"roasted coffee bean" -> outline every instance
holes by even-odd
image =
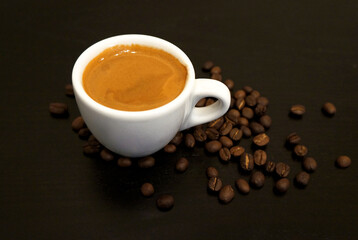
[[[303,168],[308,172],[314,172],[317,168],[317,164],[316,160],[312,157],[307,157],[303,160],[302,164]]]
[[[241,156],[240,161],[240,165],[242,169],[246,171],[250,171],[253,170],[254,166],[254,162],[253,157],[251,154],[247,153],[243,153]]]
[[[239,98],[237,99],[235,104],[238,110],[242,110],[244,108],[246,103],[244,98]]]
[[[219,118],[215,120],[214,120],[208,124],[208,127],[211,127],[217,129],[217,130],[221,128],[221,127],[224,123],[224,117],[221,117]]]
[[[254,116],[254,112],[251,108],[247,107],[244,107],[242,110],[242,116],[248,119],[252,119]]]
[[[265,181],[265,177],[263,173],[259,171],[257,171],[253,173],[250,178],[250,183],[253,187],[258,188],[262,188],[264,185]]]
[[[230,109],[234,108],[234,107],[236,100],[232,97],[231,96],[230,107],[229,106]]]
[[[229,137],[225,136],[221,136],[219,140],[222,144],[223,147],[230,148],[233,146],[233,142]]]
[[[295,145],[300,143],[301,139],[297,134],[298,133],[294,132],[290,134],[289,134],[286,139],[287,143],[292,144],[290,145]]]
[[[261,95],[260,92],[256,91],[258,90],[254,90],[249,94],[254,97],[256,98],[254,99],[258,99]]]
[[[219,151],[219,155],[221,160],[226,162],[230,160],[231,158],[231,154],[229,149],[225,147],[223,149],[222,147]]]
[[[178,172],[185,172],[187,169],[189,165],[189,162],[187,158],[183,157],[181,157],[176,163],[176,167],[175,167]]]
[[[230,109],[226,115],[228,119],[232,121],[234,124],[238,124],[238,120],[240,116],[240,112],[236,109]]]
[[[267,161],[266,165],[265,163],[265,168],[266,172],[271,173],[275,171],[276,167],[276,163],[272,161]]]
[[[263,127],[260,123],[256,122],[252,122],[249,124],[250,130],[251,128],[252,133],[257,134],[264,133],[265,131],[264,125]]]
[[[173,144],[168,144],[164,147],[163,151],[164,149],[164,152],[169,153],[174,153],[176,150],[176,146]]]
[[[267,110],[267,107],[263,105],[259,104],[257,105],[256,106],[254,111],[256,115],[256,116],[260,117],[266,114]]]
[[[55,102],[49,104],[49,110],[51,115],[55,117],[67,117],[68,115],[68,108],[67,104],[63,103]]]
[[[308,185],[310,179],[310,175],[306,172],[304,171],[299,172],[296,176],[295,179],[295,180],[298,185],[302,187],[304,187]]]
[[[87,155],[95,155],[99,153],[101,149],[100,146],[101,145],[92,145],[88,143],[83,146],[83,153]]]
[[[289,175],[290,171],[290,167],[289,165],[282,162],[278,162],[276,165],[276,174],[277,172],[278,176],[283,177],[287,177]]]
[[[237,179],[235,183],[236,183],[236,186],[239,192],[241,192],[243,194],[248,194],[250,191],[250,187],[248,183],[245,179],[241,178]]]
[[[117,160],[117,165],[120,167],[130,167],[132,164],[132,162],[130,158],[122,157]]]
[[[257,104],[263,105],[264,106],[268,106],[269,102],[269,101],[266,97],[260,96],[261,97],[257,98]]]
[[[241,156],[245,151],[245,148],[241,146],[237,145],[238,146],[234,146],[230,148],[230,152],[232,156],[237,157]]]
[[[246,93],[246,94],[250,94],[253,90],[254,89],[250,86],[244,86],[243,89]]]
[[[307,147],[303,145],[296,145],[294,148],[294,153],[299,157],[303,157],[307,155],[308,151]]]
[[[219,131],[214,128],[207,128],[205,131],[206,134],[208,139],[215,140],[217,140],[219,137],[220,136]]]
[[[341,156],[339,156],[336,160],[336,165],[341,168],[346,168],[350,166],[351,164],[351,158],[347,156],[343,155]]]
[[[202,70],[206,72],[208,72],[214,67],[214,63],[211,61],[206,61],[203,65]]]
[[[219,66],[215,66],[211,68],[210,72],[213,74],[221,74],[222,71],[220,67]]]
[[[152,184],[150,183],[145,183],[141,186],[140,190],[143,196],[148,197],[152,196],[154,193],[154,188]]]
[[[243,134],[243,136],[247,138],[251,136],[252,134],[251,129],[246,126],[241,126],[241,130]]]
[[[234,93],[234,98],[237,99],[244,99],[246,96],[246,92],[243,90],[239,90]]]
[[[208,152],[213,153],[218,152],[222,147],[222,146],[221,142],[217,140],[212,140],[214,141],[210,141],[206,143],[205,142],[205,147]]]
[[[266,164],[267,158],[267,153],[264,151],[260,149],[255,151],[253,157],[254,155],[254,163],[258,166],[262,166]]]
[[[220,133],[221,135],[225,135],[229,134],[233,127],[232,123],[227,121],[221,126],[220,131]]]
[[[263,115],[265,116],[261,116],[260,119],[260,123],[266,128],[270,128],[271,124],[272,124],[272,120],[270,116],[268,115]]]
[[[222,81],[222,75],[218,73],[214,73],[211,75],[211,79],[218,80],[218,81]]]
[[[189,148],[193,148],[195,145],[195,139],[193,135],[189,133],[188,132],[185,136],[185,146]]]
[[[101,159],[105,161],[110,161],[114,160],[115,156],[114,153],[109,150],[105,148],[101,150],[100,155]]]
[[[300,116],[304,114],[306,110],[305,107],[305,106],[298,104],[294,105],[290,108],[291,113],[295,115]]]
[[[206,174],[208,178],[217,177],[219,176],[218,170],[216,168],[212,167],[208,167],[206,171]]]
[[[226,79],[224,82],[224,84],[229,88],[227,89],[232,90],[234,87],[234,81],[231,79]]]
[[[235,195],[233,188],[232,189],[231,185],[227,185],[223,187],[222,188],[219,193],[219,199],[221,202],[226,204],[232,201]]]
[[[151,156],[147,156],[147,157],[142,158],[138,160],[138,166],[141,168],[149,168],[154,166],[155,164],[155,158]]]
[[[275,189],[280,193],[284,193],[288,191],[290,185],[290,181],[286,178],[282,178],[278,180],[275,184]]]
[[[87,139],[91,134],[90,130],[86,127],[82,128],[78,131],[78,136],[82,139]]]
[[[247,118],[243,117],[240,117],[238,120],[238,124],[241,126],[249,126],[249,122]]]
[[[90,135],[88,139],[88,144],[92,146],[95,146],[100,145],[99,141],[96,139],[94,135]]]
[[[216,192],[220,191],[222,187],[222,180],[220,178],[216,177],[211,177],[208,181],[208,187],[211,191]]]
[[[246,105],[250,107],[253,107],[257,104],[256,99],[254,96],[250,95],[246,97],[245,100]]]
[[[235,141],[239,141],[242,137],[242,133],[243,134],[241,130],[237,128],[234,128],[230,131],[229,135],[231,139]]]
[[[171,143],[177,146],[180,145],[183,139],[183,133],[181,132],[177,132],[177,133],[173,139],[172,139],[170,143]]]
[[[198,107],[204,107],[206,104],[206,98],[203,98],[201,99],[197,102],[195,106]]]
[[[211,105],[216,102],[216,100],[212,98],[207,98],[207,100],[205,104],[205,106],[207,106]]]
[[[74,93],[73,86],[72,84],[66,84],[65,87],[65,92],[66,96],[73,97],[74,97]]]
[[[258,146],[262,147],[268,144],[270,140],[270,138],[264,133],[262,133],[258,135],[253,138],[254,145],[255,143]]]
[[[325,102],[322,108],[322,109],[326,114],[330,115],[334,115],[336,112],[336,108],[334,104],[330,102]]]
[[[172,195],[166,194],[164,194],[158,197],[156,202],[157,206],[160,210],[167,210],[171,209],[174,205],[174,197]]]
[[[76,131],[76,132],[80,130],[80,129],[85,127],[85,123],[82,117],[80,116],[78,117],[73,120],[71,125],[73,130]]]
[[[204,142],[207,138],[207,136],[205,132],[202,128],[198,127],[199,128],[195,128],[193,135],[196,141],[200,142]]]

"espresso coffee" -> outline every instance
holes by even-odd
[[[114,109],[126,111],[141,111],[153,109],[169,103],[174,99],[183,91],[187,76],[187,68],[176,58],[163,50],[136,44],[131,45],[118,45],[105,50],[97,56],[87,65],[83,74],[83,86],[88,95],[97,102],[103,105]]]

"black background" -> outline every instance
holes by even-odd
[[[358,3],[354,1],[212,1],[4,1],[0,5],[1,114],[0,175],[0,239],[273,239],[358,239],[358,174],[357,128],[358,48]],[[145,170],[136,168],[120,169],[113,164],[84,156],[81,149],[84,142],[71,131],[70,123],[79,114],[74,99],[64,96],[64,84],[71,82],[71,73],[74,62],[87,47],[104,38],[125,33],[143,33],[163,38],[175,44],[188,54],[196,69],[196,77],[209,77],[200,70],[202,63],[209,59],[222,67],[224,78],[233,78],[236,90],[246,85],[252,86],[270,99],[269,113],[274,120],[269,132],[271,141],[267,149],[270,160],[288,162],[291,166],[290,181],[301,168],[300,162],[292,160],[290,151],[283,147],[286,135],[296,130],[309,150],[309,155],[315,157],[319,166],[305,190],[292,186],[285,196],[278,196],[273,193],[274,178],[268,177],[262,190],[253,190],[247,197],[236,192],[235,199],[228,205],[221,205],[216,197],[207,194],[205,168],[211,165],[217,167],[225,183],[233,185],[240,175],[235,161],[223,166],[216,156],[209,155],[200,147],[189,151],[182,147],[174,154],[156,153],[157,163],[156,168]],[[66,102],[70,108],[70,116],[66,119],[54,119],[49,115],[48,104],[55,101]],[[171,193],[175,198],[175,206],[170,212],[160,212],[155,205],[156,197],[162,193]],[[295,103],[305,104],[307,111],[302,120],[290,119],[288,109]],[[187,157],[192,165],[183,175],[174,172],[175,161],[181,156]],[[350,168],[343,170],[334,167],[336,157],[345,154],[350,156],[353,162]],[[332,101],[337,106],[337,114],[332,118],[325,117],[320,110],[325,101]],[[140,195],[139,188],[146,181],[152,182],[157,190],[153,197],[145,198]],[[249,140],[241,140],[244,147],[249,145]]]

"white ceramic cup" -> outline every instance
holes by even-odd
[[[211,121],[220,117],[228,110],[231,99],[229,90],[224,84],[218,81],[209,79],[195,79],[195,75],[193,66],[186,54],[173,44],[159,38],[151,36],[134,34],[116,36],[105,39],[92,45],[81,54],[75,63],[72,74],[72,81],[76,100],[79,110],[89,129],[98,140],[102,144],[110,150],[121,155],[131,157],[139,157],[149,155],[159,150],[169,143],[178,131],[182,130]],[[165,51],[176,57],[181,63],[187,67],[188,74],[184,88],[180,95],[170,102],[164,105],[154,109],[142,111],[123,111],[110,108],[100,104],[92,99],[84,90],[82,76],[85,69],[89,62],[106,49],[118,45],[126,45],[137,44],[157,48]],[[218,99],[215,103],[209,106],[199,108],[195,106],[198,101],[205,97],[214,97]]]

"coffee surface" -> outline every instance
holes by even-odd
[[[83,74],[83,86],[88,95],[97,102],[105,106],[116,109],[126,111],[142,111],[156,108],[166,104],[175,99],[183,91],[187,76],[187,68],[176,58],[163,50],[134,44],[132,45],[119,45],[106,49],[91,61],[87,66]]]

